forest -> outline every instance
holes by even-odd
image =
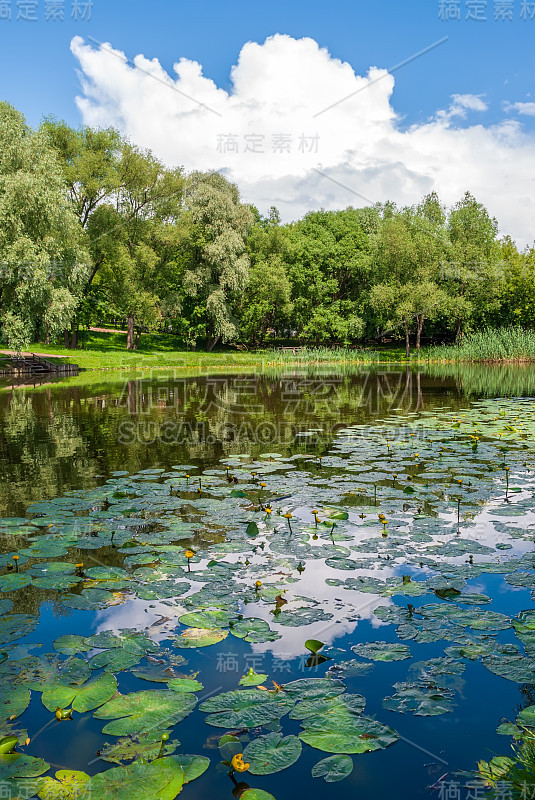
[[[241,199],[239,188],[217,172],[188,172],[182,167],[171,168],[112,129],[73,128],[51,117],[34,130],[13,106],[0,102],[0,321],[2,342],[11,349],[21,352],[35,342],[83,348],[84,334],[91,326],[112,325],[127,329],[127,349],[136,349],[144,332],[167,332],[177,336],[177,348],[211,350],[222,343],[254,348],[285,339],[313,346],[359,347],[370,342],[403,342],[407,350],[425,343],[459,342],[466,334],[483,329],[516,326],[531,328],[535,325],[535,247],[520,250],[512,239],[499,233],[499,224],[468,190],[448,209],[433,192],[411,207],[397,207],[392,201],[363,208],[312,211],[299,220],[284,224],[274,206],[264,215]]]

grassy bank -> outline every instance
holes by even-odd
[[[459,345],[444,346],[427,348],[426,355],[432,362],[482,362],[497,363],[530,362],[535,361],[535,331],[526,330],[518,326],[495,329],[489,328],[474,332],[463,338]]]
[[[60,347],[36,343],[29,349],[33,352],[60,356],[65,362],[77,364],[84,370],[123,370],[150,369],[241,368],[282,365],[333,364],[349,363],[364,364],[399,362],[403,360],[404,354],[401,349],[391,349],[382,351],[345,349],[315,348],[300,351],[265,349],[252,352],[229,348],[212,352],[177,350],[177,339],[172,336],[147,334],[141,337],[139,349],[135,351],[126,351],[126,335],[121,333],[101,333],[93,332],[87,336],[84,349],[70,350]]]
[[[84,349],[71,350],[61,347],[35,343],[29,349],[33,352],[58,356],[65,362],[77,364],[82,370],[103,371],[130,371],[156,369],[202,370],[207,369],[254,369],[272,367],[301,367],[317,365],[332,365],[417,364],[486,363],[526,363],[535,361],[535,332],[513,327],[500,329],[486,329],[466,336],[460,345],[428,347],[419,354],[414,350],[408,363],[403,348],[355,349],[344,348],[264,349],[253,351],[241,351],[230,347],[212,352],[179,350],[176,337],[162,334],[147,334],[142,336],[139,349],[135,351],[126,351],[126,334],[117,332],[92,332],[87,336]]]

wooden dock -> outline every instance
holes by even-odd
[[[80,372],[78,365],[64,363],[58,360],[51,360],[32,353],[27,353],[18,355],[7,355],[3,356],[0,362],[0,375],[7,376],[18,376],[30,374],[35,375],[76,375]]]

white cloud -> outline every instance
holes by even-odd
[[[487,102],[483,101],[481,95],[467,94],[454,94],[452,97],[452,103],[449,110],[449,116],[455,116],[466,117],[468,111],[475,111],[482,112],[488,109]]]
[[[138,55],[130,66],[122,53],[107,45],[95,50],[77,36],[70,47],[79,62],[83,94],[76,99],[85,124],[100,126],[115,125],[139,145],[149,148],[169,165],[183,164],[188,169],[218,169],[238,183],[244,199],[255,204],[263,211],[276,204],[285,220],[298,218],[309,210],[320,208],[335,209],[391,199],[400,204],[412,204],[434,189],[445,203],[452,204],[468,189],[498,218],[502,230],[524,244],[533,242],[532,220],[535,216],[535,139],[526,133],[518,121],[507,119],[496,125],[455,125],[455,120],[488,108],[480,95],[454,94],[449,110],[438,111],[433,120],[402,129],[392,103],[395,77],[386,70],[372,66],[366,75],[357,75],[351,65],[334,58],[312,39],[275,35],[262,44],[247,42],[231,72],[232,89],[227,92],[203,75],[201,64],[183,58],[174,65],[174,76],[168,75],[157,60]],[[255,140],[264,153],[252,152]]]
[[[506,111],[515,111],[520,114],[531,116],[535,116],[535,102],[518,102],[506,105]]]

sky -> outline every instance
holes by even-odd
[[[522,246],[533,243],[535,211],[535,91],[533,87],[535,0],[425,0],[407,3],[400,0],[309,2],[186,2],[175,0],[0,0],[0,98],[20,109],[33,127],[49,114],[74,125],[116,126],[133,142],[152,151],[168,165],[194,169],[218,169],[237,183],[245,201],[255,203],[263,214],[274,204],[287,221],[319,208],[335,209],[393,200],[401,205],[413,205],[432,189],[450,206],[468,190],[497,217],[502,234],[510,235]]]

